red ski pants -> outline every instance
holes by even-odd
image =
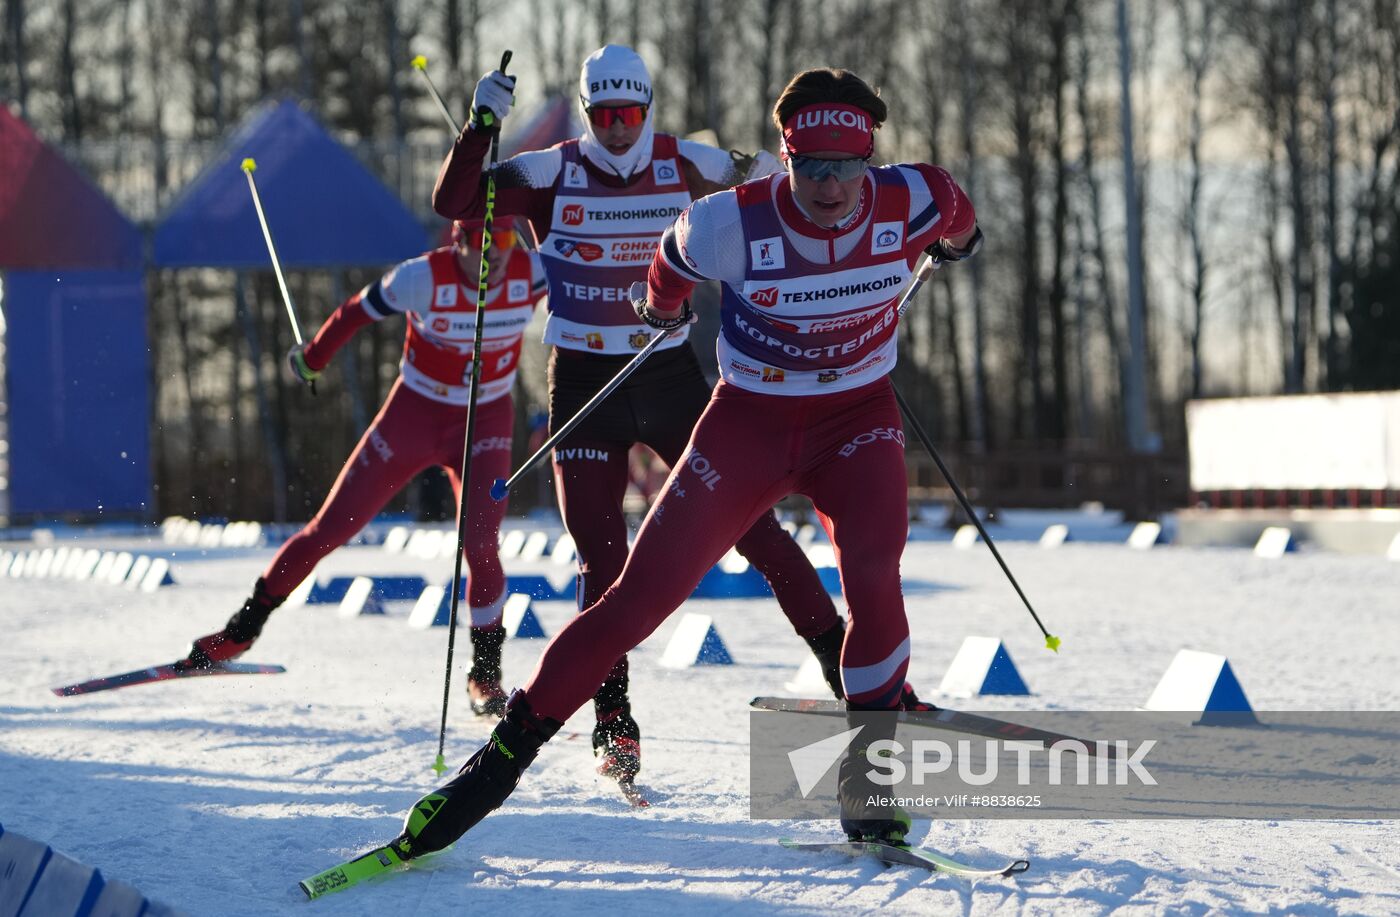
[[[414,392],[397,379],[380,411],[355,448],[315,517],[282,546],[264,573],[268,594],[283,597],[305,579],[323,557],[352,539],[392,497],[422,471],[437,464],[448,473],[454,492],[460,501],[460,471],[466,423],[466,409],[433,400]],[[500,617],[505,580],[498,549],[498,532],[508,502],[492,500],[489,491],[493,480],[509,474],[514,409],[510,395],[477,406],[469,499],[470,516],[463,552],[468,569],[468,601],[475,627],[492,623]]]
[[[909,633],[900,584],[899,565],[908,530],[903,427],[888,379],[882,379],[857,389],[832,395],[780,396],[752,392],[721,382],[641,529],[620,576],[597,602],[567,624],[548,646],[524,691],[534,712],[563,722],[592,696],[616,660],[651,634],[689,595],[702,576],[758,518],[783,497],[796,491],[810,497],[835,547],[850,619],[842,654],[842,678],[851,702],[879,708],[897,705],[909,661]]]

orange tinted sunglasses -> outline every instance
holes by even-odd
[[[492,247],[501,249],[514,247],[517,243],[517,233],[514,228],[504,227],[493,227],[492,234]],[[466,241],[469,248],[478,250],[482,249],[484,241],[484,230],[481,226],[467,231],[466,236]]]

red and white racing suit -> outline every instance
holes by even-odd
[[[657,132],[649,163],[628,181],[607,174],[581,154],[578,140],[512,157],[496,166],[496,213],[521,215],[529,221],[550,279],[549,318],[544,339],[553,346],[549,366],[551,431],[566,423],[656,332],[638,320],[627,297],[631,282],[644,279],[663,232],[694,198],[732,185],[741,177],[729,152]],[[557,492],[564,523],[578,546],[578,607],[592,605],[621,572],[627,556],[628,532],[621,505],[628,481],[628,449],[641,442],[674,467],[708,399],[709,389],[683,328],[671,337],[553,451]],[[812,637],[840,625],[839,615],[807,558],[771,513],[764,512],[736,531],[731,542],[765,576],[799,636]],[[442,166],[433,205],[445,218],[468,219],[482,214],[481,167],[491,136],[467,128]],[[620,652],[609,661],[617,663],[599,693],[600,713],[625,693],[627,658]]]
[[[854,213],[832,231],[818,228],[800,212],[784,175],[771,176],[698,200],[665,236],[649,275],[649,297],[663,311],[677,307],[696,281],[713,278],[723,282],[723,336],[718,346],[722,378],[681,459],[639,532],[622,575],[597,602],[568,624],[548,646],[524,692],[534,713],[563,722],[587,699],[614,659],[647,637],[688,595],[700,578],[745,528],[793,491],[811,497],[834,544],[851,617],[842,655],[842,679],[850,702],[870,708],[897,705],[909,663],[909,632],[900,589],[899,563],[908,529],[903,427],[887,376],[896,363],[896,303],[922,250],[940,237],[958,237],[976,225],[973,207],[944,170],[919,163],[871,169]]]
[[[310,574],[321,558],[345,543],[377,515],[390,498],[422,471],[437,464],[447,472],[458,500],[474,337],[477,282],[462,271],[454,248],[442,248],[403,263],[341,305],[324,323],[303,352],[308,365],[319,372],[360,327],[403,313],[408,321],[399,375],[378,414],[358,443],[315,517],[277,552],[264,574],[268,594],[284,597]],[[507,503],[490,498],[490,483],[509,474],[514,413],[510,392],[517,371],[523,332],[547,286],[537,254],[516,248],[507,262],[504,278],[487,290],[469,501],[470,514],[464,548],[472,626],[495,624],[501,614],[506,584],[496,541]]]

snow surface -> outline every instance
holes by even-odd
[[[676,617],[632,655],[634,707],[644,733],[642,778],[654,806],[633,811],[593,769],[586,709],[546,748],[509,803],[430,865],[307,903],[295,882],[396,835],[409,804],[439,782],[432,771],[441,705],[445,629],[411,630],[404,602],[383,617],[340,620],[331,605],[277,612],[247,661],[284,663],[285,675],[201,679],[60,699],[50,687],[172,660],[239,606],[271,550],[180,548],[171,559],[178,584],[149,597],[111,584],[0,578],[0,822],[169,904],[199,914],[713,913],[1217,913],[1400,913],[1400,837],[1393,822],[1059,821],[915,822],[922,843],[980,864],[1027,856],[1032,870],[1017,878],[969,882],[866,861],[782,850],[776,837],[835,838],[835,824],[755,822],[748,818],[748,698],[782,693],[807,653],[771,600],[691,601],[686,609],[712,615],[737,664],[671,672],[656,665]],[[929,696],[966,634],[1002,636],[1035,695],[1010,701],[984,698],[950,704],[968,709],[1133,709],[1143,704],[1179,648],[1225,653],[1257,710],[1395,710],[1400,701],[1400,563],[1306,551],[1269,562],[1240,549],[1124,548],[1122,526],[1071,524],[1077,539],[1052,552],[1028,543],[1045,519],[1008,513],[1002,553],[1063,648],[1052,655],[984,547],[956,551],[936,528],[917,529],[902,561],[915,651],[911,678]],[[322,563],[319,574],[418,573],[439,582],[450,576],[450,560],[426,561],[365,546],[342,549]],[[446,749],[455,767],[488,735],[490,723],[471,717],[461,693],[460,654]],[[538,640],[506,643],[507,682],[525,679],[544,645]],[[95,534],[80,544],[172,554],[169,546]],[[573,613],[568,602],[535,604],[549,634]],[[547,561],[507,569],[567,576]]]

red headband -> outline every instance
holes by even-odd
[[[869,113],[858,107],[836,103],[823,103],[803,108],[794,113],[783,126],[783,147],[784,159],[789,155],[804,155],[815,152],[842,152],[854,157],[868,158],[873,152],[873,118]]]

